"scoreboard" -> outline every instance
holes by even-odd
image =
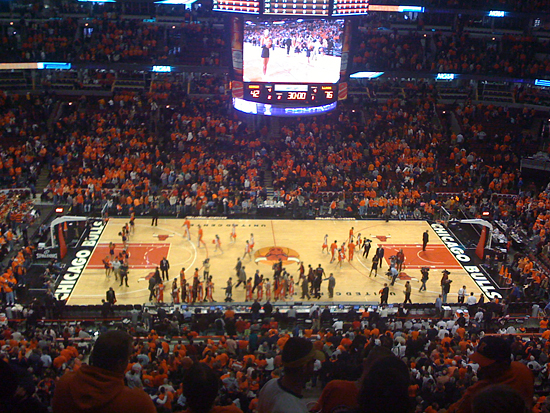
[[[255,14],[259,14],[260,10],[260,0],[246,0],[242,1],[236,0],[213,0],[213,10],[218,11],[231,12],[244,13]]]
[[[337,85],[333,84],[277,84],[255,83],[244,83],[244,100],[268,104],[284,104],[288,106],[293,105],[297,106],[304,105],[314,105],[312,106],[325,105],[337,101],[338,95]]]
[[[264,0],[263,15],[304,15],[328,17],[329,15],[329,8],[330,0]]]
[[[356,15],[367,14],[369,7],[369,0],[333,0],[333,7],[332,16],[341,16]]]

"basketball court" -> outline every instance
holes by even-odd
[[[379,301],[378,292],[389,279],[385,275],[389,266],[389,258],[402,248],[405,255],[404,269],[390,291],[389,303],[401,303],[404,299],[404,284],[408,280],[412,283],[412,302],[434,302],[440,292],[441,271],[448,269],[452,281],[449,302],[456,302],[457,290],[464,285],[478,297],[481,291],[432,229],[428,223],[421,221],[297,220],[241,220],[219,219],[191,219],[191,240],[184,236],[183,219],[159,219],[158,226],[151,226],[151,219],[136,219],[135,231],[130,236],[128,247],[129,255],[129,287],[119,285],[113,275],[106,277],[102,260],[109,255],[109,242],[116,243],[115,254],[123,249],[119,232],[128,219],[111,218],[105,228],[69,298],[68,305],[100,304],[108,287],[113,287],[117,296],[117,304],[143,304],[149,300],[148,280],[164,256],[170,263],[170,281],[165,283],[164,302],[171,303],[171,286],[174,278],[179,278],[180,269],[185,268],[187,281],[191,280],[196,267],[202,278],[202,264],[206,258],[210,258],[211,270],[215,287],[213,296],[216,302],[224,302],[226,281],[231,276],[236,281],[235,268],[238,258],[242,259],[247,278],[252,277],[257,269],[267,278],[273,279],[272,263],[281,258],[287,271],[298,281],[299,263],[303,261],[307,271],[309,263],[315,269],[320,263],[328,276],[332,272],[337,280],[333,299],[328,298],[328,281],[323,282],[321,301],[374,303]],[[323,239],[327,233],[329,246],[335,239],[339,246],[348,240],[350,227],[354,227],[354,234],[371,239],[371,249],[367,258],[363,257],[362,250],[356,249],[353,260],[344,262],[341,268],[336,262],[330,263],[330,253],[322,252]],[[385,256],[377,277],[369,276],[373,255],[379,244],[385,248]],[[420,269],[426,266],[431,268],[427,291],[420,293]],[[255,246],[250,257],[243,258],[246,242],[254,235]],[[234,302],[245,301],[245,291],[241,286],[233,291]],[[429,230],[429,243],[426,251],[422,251],[422,232]],[[203,228],[205,246],[198,247],[198,224]],[[296,285],[294,298],[286,301],[306,301],[300,299],[301,287]],[[215,251],[214,238],[220,236],[222,251]],[[230,242],[232,224],[236,224],[236,242]]]

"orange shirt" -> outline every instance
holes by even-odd
[[[335,408],[344,407],[352,409],[357,407],[357,398],[359,393],[359,389],[356,382],[343,380],[332,380],[324,388],[318,401],[317,402],[313,411],[317,411],[321,413],[329,413],[335,411]]]

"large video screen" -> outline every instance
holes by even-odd
[[[318,19],[310,20],[296,19],[298,20],[266,20],[246,21],[244,26],[243,47],[243,78],[244,82],[303,83],[335,83],[339,81],[341,64],[344,26],[344,20],[322,20]]]

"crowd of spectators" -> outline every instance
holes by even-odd
[[[380,30],[376,27],[369,26],[360,31],[354,42],[358,47],[353,59],[352,66],[354,70],[366,70],[381,71],[394,70],[439,73],[478,74],[502,76],[508,77],[541,78],[549,76],[550,64],[544,53],[548,46],[548,41],[534,36],[518,35],[505,35],[497,37],[475,37],[466,32],[458,33],[446,33],[438,32],[427,34],[412,30],[405,34],[396,30]]]
[[[153,91],[146,95],[133,92],[119,93],[111,99],[86,99],[65,108],[65,112],[54,126],[55,139],[63,139],[50,156],[55,162],[50,183],[41,197],[56,202],[69,202],[79,211],[89,212],[110,203],[112,213],[128,214],[132,207],[138,215],[149,212],[149,204],[157,203],[161,213],[200,214],[243,212],[261,206],[266,199],[265,170],[270,172],[277,201],[318,214],[389,214],[393,217],[434,216],[434,207],[443,200],[436,198],[434,190],[472,191],[480,198],[496,193],[518,194],[522,183],[519,174],[519,158],[537,149],[537,140],[523,133],[537,114],[532,111],[515,111],[491,106],[466,104],[453,108],[462,127],[460,133],[448,133],[449,120],[444,117],[438,118],[437,90],[426,85],[405,85],[406,97],[396,96],[381,104],[365,102],[364,110],[356,110],[354,104],[342,105],[341,109],[322,117],[286,121],[280,128],[280,141],[268,140],[268,127],[263,127],[254,134],[249,132],[246,123],[229,113],[228,96],[185,97],[177,83],[165,88],[167,82],[158,82]],[[503,143],[489,126],[496,118],[508,121]],[[164,131],[163,139],[152,140],[153,130]],[[76,116],[85,109],[91,116]]]
[[[45,21],[21,20],[8,21],[0,29],[3,34],[3,40],[0,46],[0,54],[4,62],[32,62],[43,61],[115,63],[120,62],[164,64],[220,65],[225,43],[223,26],[216,26],[213,21],[199,22],[187,21],[170,25],[162,25],[129,19],[123,20],[98,17],[81,21],[77,18],[69,17],[52,18]]]
[[[550,3],[546,0],[540,0],[526,3],[520,0],[488,0],[476,1],[468,0],[464,1],[454,0],[426,0],[426,5],[431,6],[445,8],[488,10],[497,10],[512,11],[530,13],[546,10],[550,10]]]
[[[231,307],[205,313],[177,310],[172,314],[133,310],[127,320],[115,326],[137,338],[115,377],[132,389],[143,389],[150,397],[142,402],[162,412],[182,411],[195,403],[187,390],[186,374],[199,368],[213,371],[216,379],[209,385],[217,396],[217,381],[221,384],[217,404],[233,405],[245,412],[260,412],[269,398],[262,395],[262,387],[271,380],[292,374],[292,368],[311,363],[301,379],[314,398],[322,390],[317,404],[309,406],[313,411],[332,412],[335,407],[381,412],[390,410],[368,410],[361,397],[377,397],[365,389],[368,372],[380,357],[394,357],[406,366],[404,377],[404,396],[397,396],[399,383],[392,378],[391,387],[400,404],[409,408],[395,411],[440,412],[448,411],[471,412],[470,398],[489,383],[505,384],[519,391],[527,410],[545,403],[545,396],[549,389],[547,340],[550,335],[547,318],[540,318],[540,334],[519,334],[521,329],[510,322],[500,327],[491,321],[502,317],[503,306],[495,300],[475,308],[475,314],[461,311],[446,319],[413,319],[401,308],[398,314],[389,313],[388,309],[351,311],[346,315],[337,316],[313,304],[309,310],[312,324],[273,312],[269,302],[264,305],[263,319],[249,321],[237,316]],[[128,341],[105,322],[98,330],[86,323],[42,324],[41,306],[33,306],[26,310],[26,322],[8,321],[4,315],[0,316],[0,361],[3,371],[3,389],[11,379],[11,391],[2,392],[2,406],[23,412],[26,403],[33,403],[36,411],[44,411],[53,402],[54,411],[61,411],[59,406],[84,398],[90,384],[72,388],[70,399],[66,387],[81,374],[87,374],[91,367],[114,371],[116,363],[102,364],[97,353],[103,344],[101,337],[117,337],[109,345],[110,357],[117,357],[117,344]],[[300,344],[310,349],[299,357],[289,355],[290,348]],[[488,366],[500,361],[498,378],[487,375]],[[98,397],[93,403],[117,403],[116,398]],[[480,340],[490,332],[501,336],[482,339],[487,343],[480,347]],[[90,349],[98,334],[100,338],[90,359]],[[95,376],[113,376],[99,369]],[[304,411],[305,403],[294,400],[300,407]]]

